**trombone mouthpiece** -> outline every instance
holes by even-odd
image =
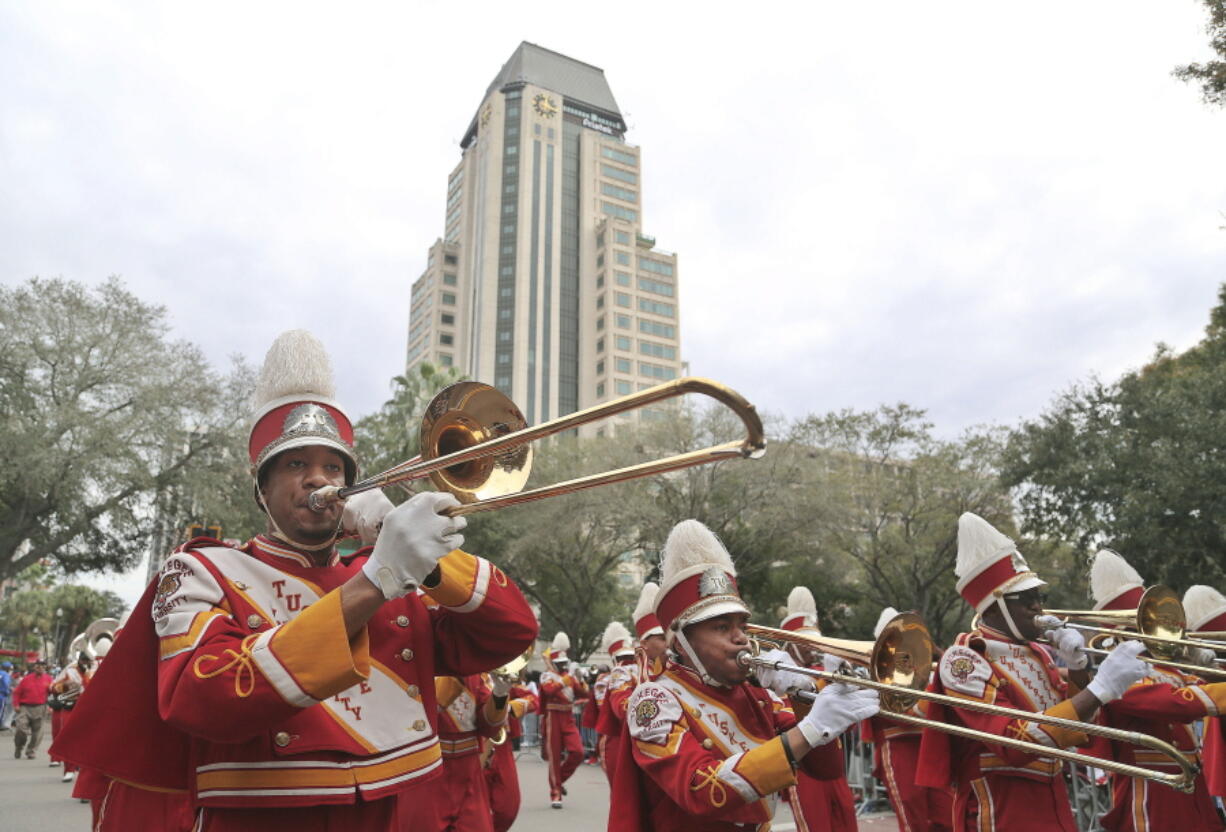
[[[326,486],[317,490],[309,495],[308,503],[311,509],[317,512],[323,512],[328,505],[339,501],[339,488],[335,486]]]
[[[749,650],[742,650],[737,654],[736,659],[737,663],[742,666],[747,668],[751,666],[753,655]]]

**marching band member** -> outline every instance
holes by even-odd
[[[51,686],[51,692],[56,694],[63,706],[52,711],[52,741],[70,720],[77,700],[85,690],[93,675],[93,660],[85,651],[79,651],[75,664],[64,667],[55,678]],[[70,762],[65,761],[62,782],[72,782],[78,768]],[[52,766],[59,764],[60,759],[52,754]]]
[[[570,647],[569,637],[563,632],[558,632],[544,657],[548,668],[540,677],[541,733],[541,752],[548,764],[548,781],[552,808],[562,809],[562,798],[566,793],[564,785],[581,763],[584,756],[584,750],[574,716],[574,705],[589,695],[588,686],[569,672],[569,659],[566,652]]]
[[[598,719],[597,729],[607,740],[604,744],[606,772],[612,789],[621,745],[619,738],[622,733],[628,699],[638,685],[647,679],[654,678],[663,670],[663,659],[666,649],[664,634],[653,608],[660,587],[653,582],[645,582],[632,616],[639,643],[632,655],[635,659],[627,663],[619,663],[610,673],[605,700]]]
[[[1189,631],[1226,631],[1226,597],[1214,588],[1204,585],[1194,585],[1186,591],[1183,600]],[[1220,715],[1215,715],[1205,721],[1202,757],[1204,777],[1209,794],[1221,798],[1226,798],[1226,729]],[[1212,661],[1214,653],[1207,651],[1206,660]]]
[[[1139,641],[1122,644],[1103,663],[1093,681],[1088,680],[1083,638],[1074,629],[1062,628],[1048,632],[1048,638],[1070,671],[1070,681],[1082,690],[1072,695],[1046,647],[1035,642],[1042,634],[1034,618],[1042,613],[1041,587],[1046,585],[1028,566],[1013,542],[975,514],[965,513],[959,519],[956,571],[958,591],[983,621],[969,633],[961,633],[943,655],[929,689],[960,698],[1086,722],[1092,720],[1102,704],[1117,699],[1146,672],[1146,665],[1135,657],[1144,647]],[[922,732],[919,784],[942,789],[952,780],[955,791],[953,826],[955,832],[990,829],[1004,832],[1077,832],[1062,775],[1062,761],[995,744],[955,739],[930,727]],[[1087,734],[1038,722],[950,707],[947,718],[978,730],[1060,748],[1087,744]],[[941,722],[946,709],[933,704],[927,715]]]
[[[1103,708],[1104,724],[1153,736],[1170,743],[1194,760],[1198,758],[1199,744],[1189,722],[1218,714],[1226,705],[1226,683],[1204,685],[1202,680],[1173,668],[1146,665],[1148,674]],[[1144,779],[1112,774],[1113,807],[1100,821],[1108,832],[1148,832],[1166,827],[1184,832],[1216,832],[1224,828],[1205,788],[1205,778],[1198,774],[1192,795]],[[1138,608],[1145,587],[1139,574],[1117,553],[1105,549],[1097,552],[1089,575],[1095,610],[1125,610]],[[1162,771],[1180,771],[1166,756],[1124,743],[1111,742],[1112,759]]]
[[[863,740],[873,743],[874,759],[873,775],[885,784],[901,832],[950,832],[952,817],[952,794],[948,787],[930,788],[916,783],[916,776],[922,731],[920,727],[892,720],[883,712],[861,724]],[[879,638],[886,625],[899,613],[892,607],[885,607],[874,628],[874,639]],[[926,715],[918,702],[910,709],[910,714],[922,717]]]
[[[508,679],[491,677],[486,673],[463,677],[441,676],[434,679],[439,716],[439,736],[442,749],[444,774],[441,782],[432,787],[433,825],[423,824],[422,807],[406,800],[401,803],[402,829],[426,828],[439,832],[489,832],[493,829],[491,802],[483,769],[482,740],[505,740],[510,684]]]
[[[528,686],[517,683],[510,685],[507,713],[507,733],[504,742],[498,743],[486,739],[485,776],[490,799],[493,832],[508,832],[517,817],[521,799],[521,794],[515,760],[514,742],[522,736],[522,719],[525,714],[538,712],[539,708],[536,697]]]
[[[588,710],[597,716],[592,721],[592,728],[598,733],[598,747],[600,762],[612,787],[612,771],[609,761],[609,746],[616,744],[617,735],[620,731],[620,719],[615,724],[603,716],[608,712],[608,690],[613,685],[623,684],[622,680],[629,676],[635,664],[635,649],[629,630],[620,621],[612,621],[607,626],[602,636],[602,650],[612,657],[614,665],[610,672],[599,679],[593,689],[593,699],[585,710],[585,720]]]
[[[854,832],[857,828],[854,800],[844,772],[836,778],[817,779],[802,771],[797,774],[797,785],[784,791],[799,832]],[[784,630],[821,636],[815,600],[809,588],[797,586],[792,589],[787,599],[787,611],[779,626]],[[758,680],[784,698],[790,708],[799,712],[789,695],[794,689],[821,689],[827,682],[799,674],[764,669],[757,672]],[[801,667],[821,670],[828,666],[833,670],[839,664],[833,658],[828,664],[817,648],[789,643],[778,655],[768,654],[767,658],[789,661]],[[842,750],[841,739],[831,744]],[[840,752],[839,762],[842,767],[843,758]]]
[[[611,832],[669,831],[720,832],[769,827],[779,790],[795,785],[798,764],[816,777],[835,778],[842,774],[842,757],[834,740],[852,724],[877,712],[876,692],[839,684],[826,686],[802,721],[770,690],[747,684],[748,671],[739,658],[749,645],[744,628],[750,614],[736,587],[736,572],[729,555],[711,531],[697,520],[686,520],[673,528],[665,545],[662,564],[663,581],[656,603],[656,614],[667,635],[674,659],[656,679],[640,684],[628,701],[621,757],[616,767],[609,822]]]
[[[311,334],[295,330],[276,339],[265,361],[256,392],[257,410],[249,438],[255,498],[268,519],[268,531],[236,549],[205,538],[190,541],[168,558],[81,703],[97,706],[101,721],[123,722],[121,732],[99,732],[62,750],[65,757],[100,769],[109,776],[153,788],[190,789],[198,832],[319,828],[396,829],[399,800],[428,801],[428,781],[442,775],[434,676],[476,674],[522,653],[537,633],[533,615],[518,589],[497,566],[459,550],[464,520],[440,513],[458,502],[447,494],[423,493],[395,508],[376,490],[314,512],[307,497],[322,486],[352,483],[358,475],[350,421],[333,397],[330,361]],[[343,523],[375,544],[342,561],[334,545]],[[422,593],[439,606],[427,611]]]

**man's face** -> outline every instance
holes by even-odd
[[[1044,594],[1040,588],[1034,588],[1017,593],[1007,593],[1002,597],[1019,632],[1025,640],[1032,641],[1041,637],[1042,631],[1035,623],[1035,617],[1043,614]],[[993,625],[1005,632],[1009,632],[1002,616],[994,609],[989,611],[996,614],[1001,620],[1001,626]],[[987,613],[985,613],[985,620],[992,624]]]
[[[35,673],[42,674],[47,673],[47,664],[39,662],[35,664],[33,669]]]
[[[661,634],[655,634],[647,637],[642,641],[642,645],[649,660],[654,662],[664,655],[667,645],[665,637]]]
[[[327,485],[343,486],[345,479],[344,460],[338,452],[323,446],[308,446],[281,452],[269,462],[261,493],[270,516],[279,528],[292,539],[309,544],[326,542],[334,535],[343,507],[342,503],[334,502],[318,512],[309,507],[309,494]]]
[[[737,655],[748,647],[749,641],[745,629],[749,616],[745,613],[729,613],[687,626],[684,634],[698,658],[711,676],[722,684],[731,685],[746,681],[750,670],[737,661]]]

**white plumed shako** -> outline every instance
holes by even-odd
[[[873,631],[874,639],[878,638],[889,622],[899,614],[898,610],[888,605],[880,614]]]
[[[967,511],[960,516],[958,528],[958,549],[955,570],[957,578],[956,589],[977,612],[982,612],[1005,593],[1022,591],[1046,585],[1029,568],[1014,542],[979,516]]]
[[[663,635],[663,629],[655,613],[655,606],[660,587],[655,582],[646,582],[640,592],[639,598],[632,615],[637,637],[641,640],[653,635]]]
[[[631,635],[627,627],[619,621],[612,621],[606,626],[601,640],[602,650],[615,658],[628,655],[633,655],[634,649]]]
[[[816,602],[812,593],[808,588],[801,586],[796,586],[790,592],[787,599],[787,611],[780,624],[781,629],[793,631],[807,630],[820,634],[818,623]]]
[[[733,612],[749,614],[749,610],[740,597],[736,584],[736,571],[728,552],[711,530],[697,520],[684,520],[674,527],[665,543],[661,566],[662,582],[654,609],[662,627],[669,633],[694,623]]]
[[[1122,557],[1110,549],[1102,549],[1096,553],[1090,570],[1090,586],[1095,610],[1121,610],[1137,608],[1144,591],[1144,584],[1140,574]]]
[[[1182,601],[1186,612],[1188,629],[1194,631],[1200,630],[1209,631],[1226,631],[1226,596],[1214,588],[1204,585],[1194,585],[1187,590]]]

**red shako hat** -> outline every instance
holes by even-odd
[[[1096,553],[1090,572],[1091,595],[1094,601],[1094,610],[1124,610],[1137,608],[1144,593],[1144,583],[1138,572],[1120,555],[1110,549],[1102,549]]]
[[[1018,592],[1046,585],[1028,566],[1013,541],[975,514],[966,511],[959,518],[957,559],[955,569],[957,578],[956,589],[975,610],[981,613],[1006,593]]]
[[[670,641],[676,632],[691,624],[733,612],[749,614],[749,610],[740,596],[736,583],[736,572],[729,554],[713,533],[701,521],[683,520],[673,528],[665,544],[661,566],[662,582],[655,606],[655,612]]]
[[[1194,585],[1187,590],[1183,599],[1183,603],[1187,617],[1187,629],[1191,631],[1226,631],[1226,597],[1216,589],[1205,585]]]
[[[642,589],[637,603],[632,615],[637,637],[640,641],[652,635],[664,635],[664,631],[655,613],[654,609],[660,587],[654,582],[646,582]]]
[[[814,597],[809,589],[805,587],[797,586],[790,591],[787,601],[787,612],[780,624],[781,629],[792,631],[810,631],[820,636],[821,632],[818,625],[816,603]]]

